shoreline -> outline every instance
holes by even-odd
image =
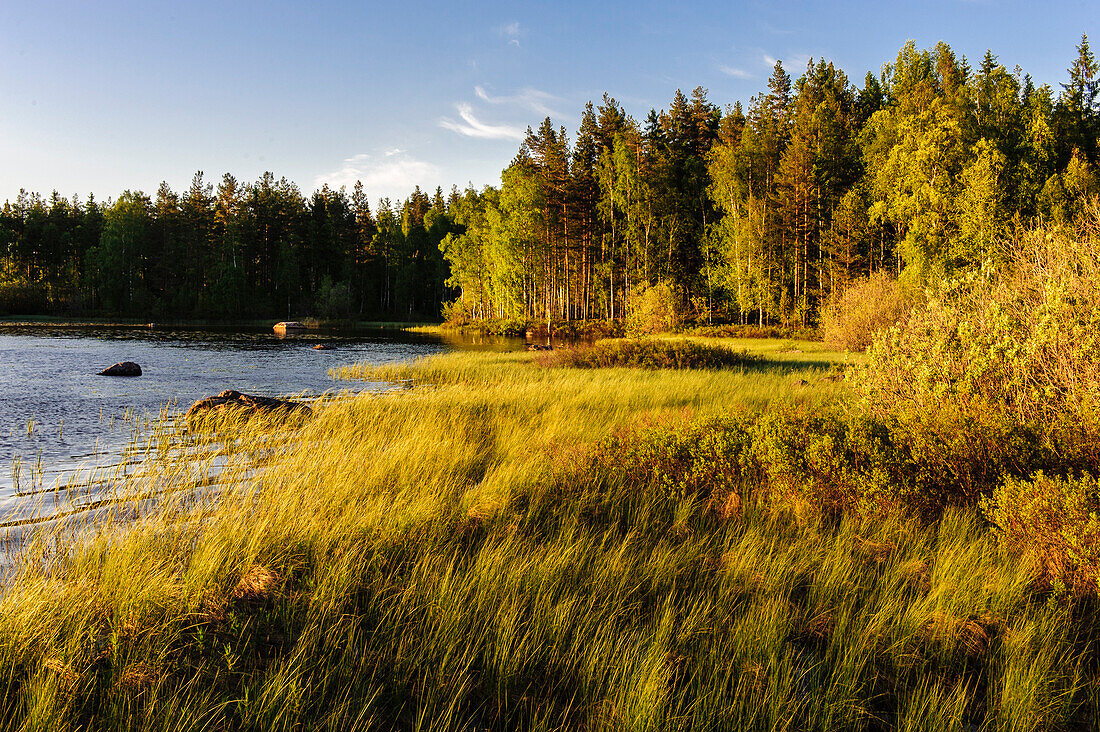
[[[176,319],[156,321],[122,318],[70,318],[58,316],[20,316],[0,316],[0,327],[57,327],[80,328],[103,327],[136,328],[271,328],[281,319],[250,319],[228,320],[194,319]],[[307,325],[307,330],[341,329],[352,330],[402,330],[416,332],[436,332],[440,327],[439,323],[428,321],[368,321],[320,320],[308,318],[300,321]]]

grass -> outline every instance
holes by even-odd
[[[435,356],[413,364],[341,369],[342,377],[399,381],[406,390],[330,402],[291,435],[276,422],[230,421],[215,426],[226,464],[220,496],[180,494],[150,513],[102,522],[91,535],[43,537],[27,550],[0,603],[0,729],[716,729],[989,729],[1056,729],[1087,725],[1097,718],[1096,623],[1091,604],[1037,593],[1031,568],[1001,547],[972,510],[952,510],[932,525],[900,518],[823,520],[762,501],[763,486],[737,486],[743,501],[681,490],[615,470],[612,433],[781,406],[813,412],[844,397],[844,384],[823,380],[831,355],[783,347],[793,352],[744,370],[539,369],[527,353],[470,352]],[[188,457],[168,448],[154,460],[168,474]]]
[[[562,348],[541,353],[535,362],[548,367],[597,368],[623,367],[653,369],[714,369],[744,367],[758,361],[760,357],[718,345],[706,344],[684,339],[678,340],[656,339],[606,339],[582,348]]]

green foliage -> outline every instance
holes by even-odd
[[[318,313],[324,317],[331,319],[349,318],[354,311],[354,295],[348,282],[334,282],[327,274],[323,279],[315,298],[315,307]]]
[[[576,348],[561,348],[539,355],[539,362],[542,366],[580,368],[613,368],[617,367],[651,369],[737,368],[751,364],[758,359],[744,351],[736,351],[722,346],[701,344],[690,340],[628,339],[609,339],[598,341],[590,347]]]
[[[1078,477],[1063,478],[1040,471],[1028,478],[1006,478],[1002,485],[983,502],[983,509],[989,521],[997,527],[1001,540],[1015,552],[1033,561],[1049,585],[1093,594],[1100,584],[1100,481],[1085,472]]]
[[[465,333],[477,333],[496,336],[519,338],[524,337],[529,327],[529,323],[523,319],[511,318],[463,319],[465,306],[458,304],[463,301],[459,301],[445,312],[449,319],[444,324],[444,328]]]
[[[989,266],[952,281],[913,312],[906,324],[884,330],[869,351],[868,365],[856,373],[856,379],[876,411],[928,413],[956,404],[963,412],[1002,411],[1026,420],[1070,416],[1086,424],[1095,422],[1100,413],[1100,249],[1095,222],[1070,232],[1064,229],[1038,229],[1022,235],[1011,246],[999,271]]]
[[[632,291],[626,318],[626,332],[634,337],[675,331],[681,321],[677,311],[678,299],[674,290],[670,283],[663,281],[653,285],[639,285]]]
[[[360,185],[352,195],[324,187],[307,201],[295,186],[268,173],[252,184],[241,184],[227,174],[215,190],[199,172],[182,195],[162,184],[154,201],[141,192],[127,191],[109,205],[25,194],[0,209],[0,277],[9,307],[25,312],[98,313],[133,317],[234,318],[286,316],[288,310],[343,319],[367,313],[407,319],[418,314],[434,316],[445,295],[446,265],[435,243],[451,234],[454,224],[440,195],[433,201],[418,189],[395,212],[387,201],[373,215]]]
[[[973,507],[999,489],[1006,477],[1021,478],[1043,469],[1063,474],[1100,468],[1100,455],[1094,446],[1096,436],[1073,425],[1022,424],[995,412],[960,414],[947,409],[915,419],[877,419],[850,410],[774,408],[758,414],[743,412],[720,419],[661,423],[618,432],[598,450],[603,470],[641,480],[648,474],[676,495],[693,495],[707,501],[715,490],[724,496],[737,492],[739,500],[766,501],[775,508],[794,509],[811,516],[861,515],[871,517],[895,512],[935,520],[951,507]]]

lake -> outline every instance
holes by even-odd
[[[391,330],[353,331],[308,331],[301,335],[277,337],[270,328],[244,329],[90,326],[0,326],[0,517],[11,519],[27,515],[27,500],[18,494],[47,491],[80,470],[119,461],[132,433],[163,412],[185,411],[195,400],[230,389],[252,394],[313,396],[341,391],[376,391],[394,388],[384,383],[335,381],[329,374],[330,367],[357,362],[381,363],[406,361],[451,349],[484,346],[474,339],[450,338]],[[121,360],[139,363],[144,374],[134,378],[96,376],[97,372]],[[493,340],[492,347],[511,348],[517,344]],[[324,344],[327,350],[313,350],[315,344]]]

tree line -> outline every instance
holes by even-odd
[[[688,96],[678,91],[666,110],[651,110],[640,124],[611,96],[585,107],[574,141],[548,118],[527,136],[496,189],[467,190],[452,210],[462,228],[442,239],[453,285],[462,290],[452,316],[563,320],[620,317],[643,289],[662,283],[688,318],[810,326],[825,301],[858,277],[886,271],[924,286],[997,256],[996,242],[1010,229],[1038,219],[1069,220],[1098,189],[1097,140],[1100,130],[1097,64],[1084,37],[1059,93],[1017,70],[1010,71],[989,51],[975,69],[943,42],[925,51],[908,42],[878,76],[868,73],[859,88],[831,63],[811,60],[796,80],[777,62],[764,92],[720,110],[699,87]]]
[[[23,193],[0,210],[0,307],[8,312],[91,312],[188,317],[236,317],[308,312],[325,317],[434,318],[445,301],[450,317],[569,320],[621,318],[647,289],[659,285],[684,317],[747,323],[813,325],[823,304],[858,277],[884,271],[924,286],[998,256],[996,244],[1009,230],[1036,221],[1070,221],[1099,190],[1100,74],[1085,36],[1058,92],[986,53],[976,68],[944,43],[922,51],[910,41],[878,75],[868,73],[859,88],[831,63],[812,59],[796,80],[777,61],[766,88],[748,102],[718,108],[701,87],[636,121],[611,95],[585,107],[574,139],[548,118],[528,134],[497,185],[429,196],[418,188],[401,204],[383,200],[372,213],[361,183],[350,192],[324,187],[307,199],[293,184],[267,173],[254,183],[241,183],[227,173],[215,188],[198,172],[187,191],[176,193],[163,183],[154,198],[130,190],[106,204]]]
[[[431,198],[418,188],[397,206],[384,198],[373,213],[360,183],[350,192],[323,187],[306,199],[295,185],[267,173],[254,183],[242,183],[227,173],[215,187],[199,171],[186,191],[179,193],[162,183],[155,198],[130,190],[104,205],[91,196],[84,202],[52,194],[48,199],[24,192],[0,209],[0,313],[114,314],[133,317],[238,318],[307,313],[330,318],[435,318],[450,289],[444,284],[449,274],[438,243],[455,228],[440,190]]]

